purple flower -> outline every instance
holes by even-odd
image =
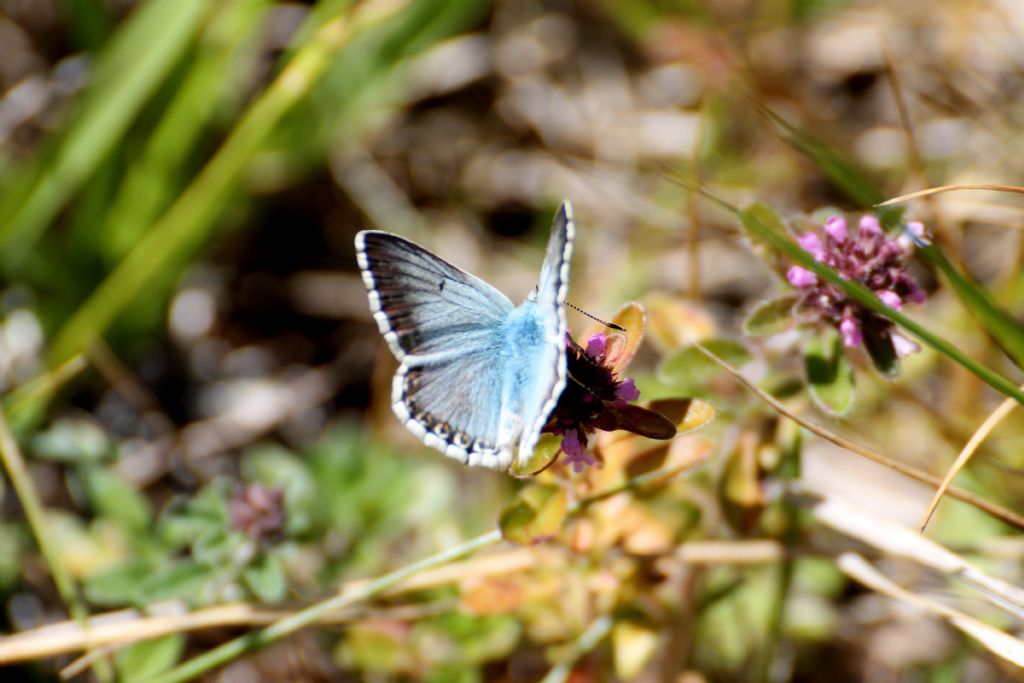
[[[824,252],[821,241],[817,234],[811,232],[807,232],[799,238],[798,242],[803,249],[811,253],[819,260],[824,257]]]
[[[837,216],[832,216],[825,221],[824,229],[828,236],[835,242],[840,244],[846,241],[848,237],[846,222],[844,218]]]
[[[832,268],[844,279],[858,282],[874,292],[886,306],[900,311],[905,303],[920,304],[925,300],[925,293],[906,269],[912,249],[903,240],[888,238],[874,215],[865,215],[859,221],[855,235],[849,231],[845,219],[836,215],[827,219],[821,233],[807,232],[798,238],[799,245],[818,261]],[[890,345],[899,357],[918,349],[917,345],[900,336],[892,322],[848,297],[843,290],[800,266],[792,266],[787,273],[787,280],[801,293],[795,311],[807,322],[821,321],[838,329],[846,347],[856,347],[865,344],[865,338]],[[924,227],[918,223],[908,224],[908,230],[915,236],[924,235]]]
[[[588,338],[588,343],[586,349],[586,354],[595,360],[599,360],[603,358],[605,354],[607,346],[607,337],[603,334],[595,334]]]
[[[633,379],[627,376],[619,385],[616,389],[615,394],[617,400],[625,402],[629,402],[637,400],[640,396],[640,392],[637,388]]]
[[[817,284],[817,278],[814,273],[799,266],[792,266],[787,273],[787,279],[793,286],[798,288],[809,287]]]
[[[597,465],[598,461],[587,449],[590,435],[599,430],[604,431],[624,429],[652,438],[670,438],[676,432],[672,422],[657,413],[631,404],[641,396],[633,379],[628,377],[619,379],[615,371],[616,361],[623,360],[621,350],[605,334],[595,334],[589,338],[585,350],[567,335],[566,340],[566,356],[569,379],[543,431],[562,436],[561,449],[565,454],[562,462],[571,466],[575,472],[581,472],[585,467]]]
[[[598,462],[586,450],[586,436],[582,442],[576,429],[571,429],[566,432],[563,438],[561,447],[565,454],[563,461],[564,464],[572,466],[574,472],[579,473],[587,466],[594,466]]]
[[[285,520],[284,499],[284,492],[278,488],[265,486],[259,483],[254,483],[237,489],[229,503],[229,514],[232,527],[258,541],[267,541],[278,540],[283,534]]]

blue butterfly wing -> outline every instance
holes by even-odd
[[[517,339],[517,352],[505,368],[506,375],[503,381],[503,406],[499,437],[508,439],[511,434],[518,434],[518,457],[521,462],[530,457],[543,429],[565,386],[567,376],[565,350],[567,326],[563,303],[568,293],[570,264],[575,229],[571,204],[565,201],[555,216],[537,289],[512,313],[506,326],[508,337]]]
[[[512,444],[498,440],[505,366],[512,351],[506,346],[509,315],[514,311],[511,302],[493,287],[404,238],[378,231],[363,231],[356,236],[357,257],[369,294],[371,309],[380,330],[401,364],[392,383],[392,408],[401,421],[428,445],[469,464],[506,468],[513,457]]]
[[[356,236],[357,255],[377,325],[401,363],[392,384],[392,407],[399,419],[428,445],[469,464],[505,469],[516,459],[530,456],[566,382],[565,340],[566,324],[562,303],[567,293],[574,228],[571,207],[566,201],[560,209],[553,224],[538,289],[518,308],[492,286],[452,265],[423,248],[401,237],[378,231],[363,231]]]

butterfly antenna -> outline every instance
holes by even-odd
[[[563,304],[582,314],[600,323],[609,328],[620,331],[627,332],[626,329],[616,324],[605,321],[595,316],[567,301]]]

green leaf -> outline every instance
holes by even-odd
[[[81,462],[99,462],[109,457],[112,452],[111,442],[104,431],[97,425],[87,420],[77,419],[64,419],[58,421],[49,429],[35,435],[32,440],[32,452],[35,457],[62,462],[74,463]]]
[[[195,560],[204,564],[216,567],[230,564],[248,541],[246,537],[240,533],[232,532],[226,528],[212,529],[198,537],[192,546],[192,554]]]
[[[338,649],[338,659],[346,667],[369,673],[412,673],[418,670],[421,665],[409,642],[410,632],[403,626],[396,626],[393,622],[375,621],[355,622],[346,631],[345,638]]]
[[[561,437],[553,434],[542,434],[531,456],[521,463],[517,459],[509,469],[509,475],[518,478],[531,478],[552,464],[559,455],[561,446]]]
[[[199,493],[190,498],[183,497],[175,499],[165,508],[160,517],[157,530],[159,538],[171,548],[177,548],[194,543],[200,538],[226,528],[228,523],[227,499],[229,484],[226,480],[215,480],[202,489]]]
[[[86,598],[93,604],[108,607],[120,606],[133,603],[137,595],[137,589],[141,582],[153,571],[153,566],[149,562],[139,559],[132,559],[123,563],[94,572],[86,578],[83,587]]]
[[[456,612],[452,612],[415,624],[412,633],[412,639],[420,654],[420,660],[430,665],[458,665],[463,668],[505,658],[512,653],[521,636],[522,628],[517,619],[508,615],[475,616]]]
[[[214,568],[189,560],[171,560],[156,569],[137,584],[136,601],[142,605],[162,600],[183,599],[193,604],[198,604],[204,601],[209,586],[215,578]]]
[[[9,193],[0,207],[0,258],[6,268],[14,266],[49,225],[66,200],[80,187],[120,140],[145,103],[164,80],[188,46],[208,4],[197,0],[155,0],[142,5],[127,18],[96,61],[92,86],[82,99],[75,117],[51,153],[39,160],[47,165],[23,168],[15,183],[21,187],[21,192]]]
[[[104,466],[85,466],[79,470],[85,490],[92,506],[99,516],[113,520],[127,529],[138,532],[146,531],[152,519],[152,513],[147,498]]]
[[[695,347],[689,346],[677,351],[664,360],[658,371],[659,377],[665,382],[671,384],[677,393],[688,395],[707,395],[708,385],[717,377],[725,372],[722,368]],[[725,339],[714,339],[701,343],[705,348],[737,369],[751,360],[751,354],[741,343]]]
[[[134,681],[145,681],[162,672],[167,670],[179,661],[184,650],[185,638],[183,634],[174,634],[167,636],[145,641],[130,646],[117,653],[116,660],[119,676],[118,680],[127,683]]]
[[[568,508],[568,494],[563,488],[538,485],[529,485],[520,491],[517,501],[502,513],[499,524],[503,537],[509,541],[521,544],[530,544],[542,539],[553,536],[561,526]]]
[[[812,397],[820,408],[831,415],[840,416],[846,414],[852,406],[854,397],[854,383],[852,369],[842,346],[841,339],[835,331],[830,329],[818,336],[812,338],[808,344],[804,356],[804,362],[806,375]]]
[[[247,587],[264,603],[274,603],[282,601],[286,595],[287,583],[282,566],[277,556],[272,553],[262,553],[260,557],[243,571],[243,579]]]
[[[771,336],[785,331],[793,325],[792,309],[799,298],[794,294],[788,294],[759,303],[750,311],[743,324],[744,333],[751,336]]]
[[[13,584],[17,581],[23,566],[24,557],[28,544],[22,529],[16,524],[4,522],[0,522],[0,591],[6,594],[13,588]]]

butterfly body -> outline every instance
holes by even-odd
[[[561,302],[566,296],[573,235],[572,209],[566,202],[555,217],[538,288],[517,307],[491,286],[408,240],[385,232],[363,231],[356,236],[357,256],[369,294],[370,307],[380,330],[400,363],[392,384],[392,408],[398,418],[427,445],[468,464],[503,469],[531,453],[566,381],[566,363],[564,347],[566,324]]]

